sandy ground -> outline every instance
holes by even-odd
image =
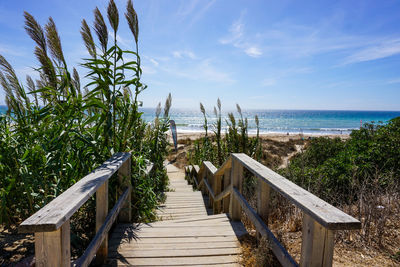
[[[301,138],[305,139],[305,140],[310,138],[321,137],[321,136],[325,137],[334,138],[338,137],[342,139],[346,139],[349,138],[349,134],[332,134],[328,135],[324,134],[290,134],[272,133],[269,133],[265,134],[260,134],[259,136],[264,139],[270,139],[275,141],[286,142],[290,140],[291,139],[301,139]],[[201,137],[205,136],[205,133],[197,132],[178,132],[178,140],[183,140],[188,139],[195,140],[200,138]],[[170,137],[172,143],[172,141],[171,132],[168,132],[168,136]],[[250,137],[255,137],[256,135],[249,134]],[[209,135],[213,135],[213,133],[209,133]]]

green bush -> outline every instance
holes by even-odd
[[[310,141],[305,150],[292,158],[288,167],[280,171],[282,175],[292,180],[296,183],[326,200],[332,203],[344,202],[345,203],[350,203],[357,199],[356,191],[363,187],[367,188],[375,186],[382,188],[399,183],[400,167],[400,118],[394,118],[385,125],[381,124],[364,124],[362,128],[352,131],[349,140],[342,140],[338,138],[333,139],[324,137],[315,138]]]

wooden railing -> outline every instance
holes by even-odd
[[[131,212],[131,191],[132,187],[130,183],[131,171],[131,153],[116,153],[99,167],[76,183],[33,215],[23,222],[19,227],[19,232],[26,233],[34,232],[35,236],[35,258],[36,266],[88,266],[96,255],[95,261],[97,265],[105,263],[108,253],[108,233],[112,225],[118,217],[118,222],[131,222],[132,217]],[[71,264],[70,251],[70,217],[96,192],[96,234],[95,236],[81,257]],[[120,190],[120,196],[114,207],[108,212],[108,181],[117,171]],[[152,163],[147,168],[146,172],[149,173],[152,169]]]
[[[232,220],[241,220],[242,209],[255,227],[259,236],[266,237],[269,241],[273,252],[283,266],[299,266],[296,262],[276,238],[267,225],[269,210],[274,207],[270,207],[271,190],[275,191],[290,201],[303,212],[302,239],[300,266],[332,266],[334,247],[334,231],[341,230],[361,229],[361,223],[356,219],[336,208],[278,174],[244,154],[232,154],[218,170],[211,163],[206,161],[200,166],[188,166],[185,170],[187,179],[194,182],[197,188],[209,196],[209,206],[213,208],[214,213],[226,212]],[[251,172],[257,179],[257,210],[254,210],[242,195],[244,168]]]

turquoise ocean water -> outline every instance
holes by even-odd
[[[256,133],[256,128],[254,116],[258,115],[260,123],[260,133],[293,133],[316,134],[349,134],[352,130],[360,128],[360,123],[372,122],[379,122],[386,123],[391,119],[400,116],[400,111],[344,111],[322,110],[242,110],[243,116],[248,118],[249,128],[249,133]],[[178,109],[171,109],[170,116],[176,123],[178,132],[199,132],[203,131],[203,115],[198,110]],[[144,116],[145,120],[149,121],[153,119],[155,110],[148,108],[143,108]],[[215,117],[213,111],[208,111],[208,119],[209,129],[212,129],[212,125],[215,121]],[[224,128],[226,125],[227,111],[223,115]],[[240,117],[237,112],[233,112],[236,118]]]
[[[242,110],[243,116],[248,118],[249,126],[249,133],[256,133],[254,116],[258,115],[260,123],[260,133],[289,133],[320,134],[349,134],[352,130],[360,128],[360,123],[373,122],[371,121],[387,123],[388,120],[400,116],[400,111],[350,111],[316,110]],[[170,113],[170,118],[176,122],[178,132],[203,132],[203,116],[199,110],[181,109],[172,109]],[[142,108],[141,111],[144,112],[143,117],[146,121],[153,121],[155,114],[155,109],[151,108]],[[210,132],[213,128],[212,125],[215,121],[215,117],[212,111],[207,112]],[[6,111],[6,106],[0,106],[0,114]],[[224,128],[226,126],[225,120],[227,117],[227,111],[223,115]],[[236,118],[239,116],[237,112],[233,112]]]

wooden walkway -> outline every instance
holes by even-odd
[[[241,222],[231,222],[226,214],[209,215],[205,204],[209,199],[204,199],[200,191],[193,191],[192,186],[186,183],[184,171],[168,164],[167,169],[171,192],[166,193],[167,199],[158,212],[159,221],[149,224],[118,224],[109,241],[109,266],[116,266],[232,266],[239,266],[240,246],[237,238],[247,232]]]

